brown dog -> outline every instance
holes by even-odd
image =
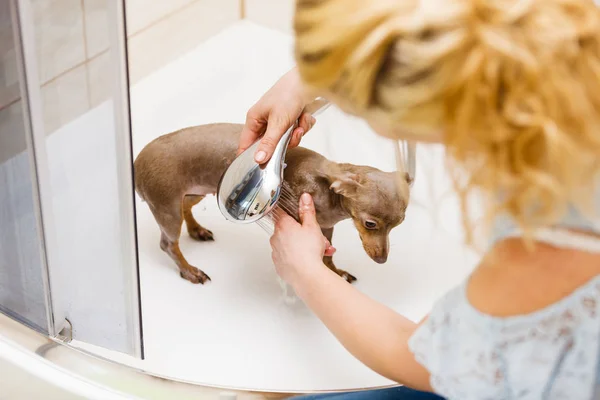
[[[214,240],[212,232],[203,227],[194,219],[191,209],[207,195],[215,193],[221,176],[235,157],[242,125],[221,123],[186,128],[160,137],[148,144],[139,154],[134,164],[136,192],[148,205],[161,230],[160,247],[176,262],[182,277],[194,283],[203,283],[210,279],[203,271],[190,265],[181,253],[178,243],[182,224],[185,219],[189,236],[200,241]],[[389,232],[404,220],[409,191],[407,179],[398,179],[397,173],[387,173],[371,167],[334,163],[314,151],[298,147],[287,152],[284,178],[291,189],[297,205],[298,196],[305,192],[313,195],[318,221],[325,237],[331,242],[335,223],[352,217],[366,252],[376,263],[385,263],[389,252]],[[324,262],[328,267],[350,283],[357,279],[347,272],[336,268],[331,257],[325,257]]]

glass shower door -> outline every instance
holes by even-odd
[[[50,310],[51,306],[48,290],[48,278],[39,210],[39,202],[35,164],[30,134],[28,103],[24,93],[26,84],[20,67],[22,63],[20,48],[20,37],[15,10],[12,3],[4,1],[0,3],[0,182],[0,311],[18,320],[43,333],[50,333],[53,329]]]
[[[0,252],[0,272],[9,262],[11,275],[0,276],[0,282],[11,288],[11,298],[35,296],[35,307],[23,307],[34,316],[36,326],[46,317],[49,335],[55,335],[65,326],[69,326],[74,340],[141,357],[143,353],[133,191],[124,9],[123,0],[10,0],[1,4],[11,6],[12,29],[15,33],[16,67],[22,82],[19,93],[26,111],[23,120],[26,128],[20,137],[13,122],[2,126],[2,140],[16,148],[8,155],[25,151],[29,161],[29,167],[19,174],[20,182],[31,177],[29,192],[17,193],[13,187],[3,195],[13,202],[0,199],[14,208],[3,213],[14,219],[16,203],[23,208],[28,204],[23,200],[28,194],[30,207],[38,217],[35,226],[30,222],[8,230],[10,239],[0,237],[0,245],[13,248],[15,254]],[[18,258],[21,265],[28,261],[36,279],[19,277],[29,287],[12,285],[18,267],[14,266]],[[31,250],[35,245],[24,242],[22,237],[36,237],[30,232],[38,232],[37,253]],[[10,51],[3,48],[4,61]],[[3,312],[14,314],[6,305]],[[23,253],[37,261],[25,260]],[[14,243],[24,248],[16,252]],[[47,308],[42,312],[38,310],[40,304]],[[6,146],[1,142],[0,156]],[[2,20],[2,40],[5,34]]]

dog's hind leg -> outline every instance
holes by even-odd
[[[168,208],[162,208],[159,210],[153,207],[150,207],[153,214],[161,230],[160,248],[164,251],[174,260],[180,271],[181,277],[195,284],[199,283],[203,284],[211,279],[202,270],[190,265],[184,257],[179,247],[179,240],[183,218],[182,201],[177,201]]]
[[[185,220],[189,236],[196,240],[201,241],[210,241],[214,240],[213,233],[209,230],[201,226],[195,219],[192,212],[192,208],[197,204],[204,199],[205,196],[201,195],[185,195],[183,201],[183,216]]]

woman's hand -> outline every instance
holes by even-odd
[[[324,255],[331,256],[335,253],[335,249],[323,235],[316,219],[316,214],[313,199],[308,193],[301,195],[299,210],[300,224],[285,213],[281,213],[275,227],[275,232],[270,241],[272,248],[272,256],[278,275],[288,283],[295,287],[303,274],[310,273],[316,268],[326,268],[322,261]]]
[[[294,68],[277,81],[275,85],[248,111],[245,124],[241,134],[238,150],[238,154],[245,150],[262,137],[261,142],[255,156],[255,161],[260,164],[267,162],[271,157],[277,144],[285,132],[299,119],[299,125],[293,132],[289,147],[298,146],[303,135],[307,133],[315,123],[315,119],[310,114],[302,112],[306,105],[313,100],[307,95],[301,82],[297,70]]]
[[[334,250],[322,234],[316,219],[314,204],[310,195],[305,194],[301,197],[299,212],[301,224],[297,223],[294,219],[282,213],[276,224],[275,234],[271,237],[272,255],[278,274],[293,287],[296,293],[325,324],[329,329],[353,355],[378,373],[391,379],[417,389],[431,390],[428,382],[429,376],[426,370],[416,362],[408,347],[408,340],[416,328],[414,323],[366,296],[326,267],[322,261],[323,254],[332,255]]]

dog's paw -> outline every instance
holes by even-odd
[[[200,270],[198,268],[192,267],[193,269],[189,271],[181,271],[180,273],[181,277],[195,284],[203,284],[207,282],[207,281],[211,281],[210,277]]]
[[[357,278],[351,274],[343,270],[337,270],[337,274],[349,283],[351,284],[356,281],[357,281]]]
[[[326,266],[349,283],[353,283],[353,282],[357,281],[357,278],[351,274],[346,271],[336,268],[336,267],[331,258],[332,257],[327,257],[323,259],[323,260]]]
[[[194,239],[200,241],[214,241],[214,236],[212,232],[200,226],[199,226],[188,230],[189,235]]]

